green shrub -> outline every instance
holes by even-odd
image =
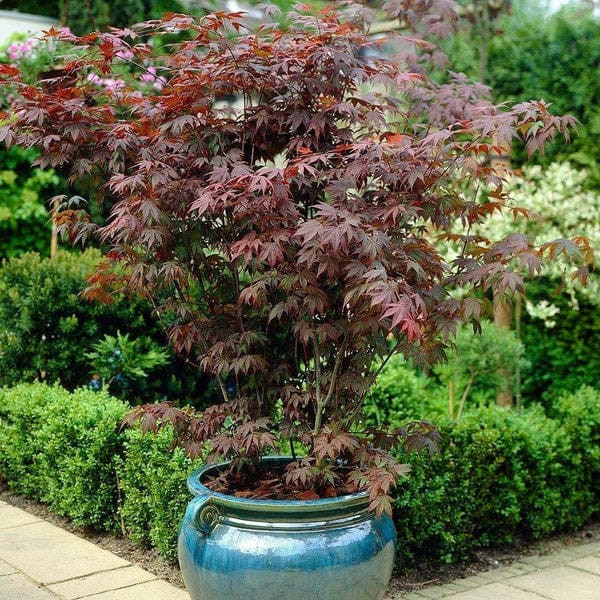
[[[600,312],[597,305],[584,297],[577,295],[577,307],[572,305],[568,297],[556,293],[557,282],[540,280],[528,285],[528,299],[535,304],[547,299],[561,311],[552,318],[557,322],[552,328],[545,327],[539,319],[532,318],[524,310],[521,336],[531,365],[523,371],[523,398],[528,399],[541,399],[549,411],[553,402],[565,392],[576,392],[583,384],[600,389],[600,380],[598,376],[600,369]]]
[[[494,97],[497,101],[520,102],[534,97],[550,102],[556,114],[571,114],[581,122],[576,136],[569,142],[558,137],[547,146],[543,156],[539,155],[533,159],[547,164],[558,159],[568,159],[591,170],[587,185],[598,189],[600,182],[600,147],[596,141],[600,128],[600,88],[597,75],[600,64],[600,18],[591,11],[582,10],[583,3],[573,3],[550,15],[541,2],[536,10],[533,3],[526,3],[533,12],[528,15],[515,3],[509,14],[498,24],[504,34],[491,36],[488,48],[488,71],[485,83],[490,86]],[[451,39],[449,50],[450,58],[457,71],[463,71],[473,78],[478,78],[476,42],[463,32]],[[513,157],[519,165],[527,161],[524,145],[516,142],[514,146]]]
[[[505,392],[509,381],[514,389],[516,371],[528,365],[524,357],[523,345],[512,331],[506,328],[500,328],[488,321],[481,321],[481,334],[474,335],[471,327],[463,326],[458,331],[455,342],[455,348],[448,353],[448,361],[437,365],[434,370],[446,389],[450,416],[460,418],[465,409],[484,403],[495,402],[499,392]]]
[[[571,450],[573,457],[574,467],[583,471],[584,487],[590,489],[597,503],[594,513],[600,510],[600,391],[585,385],[573,394],[564,393],[555,404],[551,414],[562,423],[562,427],[569,436],[571,441]]]
[[[366,422],[372,425],[393,425],[411,418],[421,417],[428,412],[430,396],[427,389],[428,380],[423,376],[419,375],[400,355],[393,355],[379,375],[375,385],[368,394],[364,404],[364,414]]]
[[[38,379],[50,382],[60,381],[70,389],[88,382],[90,377],[88,360],[83,354],[100,338],[100,334],[116,327],[136,331],[145,328],[146,320],[141,303],[121,303],[111,306],[87,302],[79,296],[86,285],[85,277],[100,261],[99,251],[90,250],[80,254],[60,253],[54,260],[44,259],[34,253],[4,262],[0,268],[0,383],[7,385]]]
[[[570,433],[559,422],[546,417],[540,407],[519,411],[491,407],[478,409],[467,415],[458,423],[445,423],[440,427],[444,442],[441,454],[432,458],[416,454],[408,458],[413,473],[399,486],[395,515],[399,538],[403,541],[399,548],[400,563],[409,564],[424,557],[451,562],[463,559],[476,548],[510,542],[519,534],[538,538],[547,533],[580,527],[592,514],[600,501],[591,488],[588,467],[572,444]]]
[[[44,171],[38,168],[34,168],[30,165],[37,155],[36,151],[16,147],[10,149],[0,148],[0,259],[19,255],[27,251],[36,250],[47,256],[50,248],[50,233],[51,229],[45,200],[60,192],[60,179],[52,170]]]
[[[439,425],[443,440],[441,453],[430,458],[424,455],[406,456],[413,473],[400,483],[394,514],[400,540],[398,559],[403,567],[424,558],[452,562],[464,559],[477,548],[511,542],[517,535],[535,538],[558,531],[578,528],[600,510],[600,392],[584,387],[575,394],[565,395],[554,405],[552,419],[538,406],[518,410],[495,407],[474,408],[455,423],[447,419]],[[0,390],[0,474],[14,491],[47,502],[54,511],[71,517],[78,524],[115,530],[118,523],[132,541],[145,546],[154,546],[170,561],[175,557],[178,528],[190,496],[186,487],[186,478],[201,461],[190,461],[180,449],[172,449],[173,430],[143,435],[138,427],[118,434],[118,425],[129,407],[106,395],[81,390],[71,393],[59,387],[38,383]]]
[[[50,388],[44,385],[21,385],[9,390],[0,390],[0,474],[14,491],[37,499],[41,498],[42,490],[39,479],[39,446],[35,443],[37,439],[36,434],[45,422],[49,403],[55,398],[68,396],[67,392],[57,386]]]
[[[119,462],[118,469],[122,502],[120,516],[127,535],[136,543],[146,546],[154,546],[167,559],[175,561],[179,526],[191,496],[187,490],[186,480],[193,468],[201,466],[199,461],[192,462],[180,448],[172,449],[173,432],[168,428],[160,431],[156,434],[142,434],[138,428],[126,431],[125,454]]]
[[[87,286],[86,277],[102,259],[98,250],[88,250],[82,253],[61,252],[55,259],[44,259],[33,252],[4,262],[0,267],[0,385],[10,385],[37,380],[60,383],[69,390],[87,384],[92,376],[90,359],[87,355],[105,335],[115,335],[121,331],[140,343],[144,350],[153,345],[166,346],[164,333],[152,316],[150,305],[142,299],[116,295],[111,305],[84,300],[80,294]],[[157,398],[195,400],[207,389],[207,381],[200,373],[169,353],[169,361],[153,370],[151,377],[132,379],[120,388],[121,396],[130,400]]]
[[[71,394],[59,387],[50,387],[44,384],[19,385],[18,387],[0,392],[2,423],[0,430],[0,472],[15,491],[27,494],[47,503],[56,513],[70,516],[75,524],[110,529],[114,529],[117,503],[115,461],[122,449],[122,440],[118,433],[118,426],[127,411],[127,405],[102,393],[78,390]]]

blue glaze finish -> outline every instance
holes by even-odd
[[[386,516],[376,518],[368,509],[369,499],[363,494],[311,501],[283,501],[243,499],[213,492],[201,484],[202,477],[217,470],[219,466],[197,470],[187,481],[193,496],[184,517],[179,538],[179,559],[186,586],[193,600],[382,600],[389,581],[395,558],[396,533],[392,520]],[[290,459],[269,456],[266,461],[284,462]]]

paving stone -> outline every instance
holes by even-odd
[[[549,560],[547,556],[533,555],[531,556],[523,557],[519,562],[531,565],[537,568],[544,568],[552,565],[553,564],[551,560]]]
[[[17,570],[11,566],[0,560],[0,576],[2,576],[10,574],[17,572]]]
[[[490,584],[493,581],[489,579],[484,577],[480,574],[478,575],[469,577],[467,580],[469,583],[469,587],[473,587],[475,586],[470,584],[474,584],[480,586],[486,585]]]
[[[503,568],[503,572],[511,576],[520,575],[530,572],[535,569],[533,567],[527,566],[527,568],[523,568],[514,564],[507,567]]]
[[[591,543],[586,543],[581,545],[580,548],[585,549],[588,555],[596,554],[600,553],[600,542],[593,542]]]
[[[510,579],[510,585],[525,590],[537,593],[542,596],[554,600],[598,600],[600,596],[600,576],[564,566],[549,568]]]
[[[453,582],[442,585],[439,589],[443,591],[445,595],[453,594],[455,593],[464,591],[466,588],[462,586],[456,582]]]
[[[517,589],[505,583],[498,582],[475,588],[450,597],[453,600],[541,600],[544,598],[534,593]]]
[[[391,600],[423,600],[424,596],[420,592],[411,592],[398,595],[394,596],[395,597]]]
[[[571,561],[580,557],[581,555],[576,554],[570,549],[565,549],[558,552],[552,554],[547,557],[549,561],[555,565],[560,565]]]
[[[49,592],[41,589],[27,579],[20,573],[0,577],[0,598],[3,600],[57,600],[56,596]]]
[[[417,592],[421,598],[425,598],[434,600],[443,597],[447,595],[446,591],[438,585],[433,587],[427,588],[422,589]]]
[[[518,561],[521,563],[532,565],[536,565],[534,564],[541,559],[541,555],[532,555],[528,556],[524,556]]]
[[[459,585],[466,589],[471,588],[477,587],[488,583],[488,581],[478,577],[479,576],[473,576],[455,580],[454,583]]]
[[[132,566],[97,573],[87,576],[66,581],[48,586],[50,590],[59,595],[66,600],[75,600],[87,596],[117,589],[124,588],[148,581],[155,580],[156,576],[138,567]]]
[[[0,503],[0,529],[16,527],[23,525],[43,521],[40,518],[27,512],[12,506],[5,503]]]
[[[530,572],[536,570],[536,567],[530,564],[526,563],[521,560],[513,564],[512,566],[520,569],[525,572]]]
[[[481,572],[480,577],[493,582],[500,581],[506,579],[508,574],[506,573],[504,569],[496,569],[496,570]]]
[[[568,566],[576,568],[593,573],[600,576],[600,558],[593,556],[587,556],[568,563],[567,567]]]
[[[47,584],[54,583],[128,565],[131,564],[89,542],[46,522],[40,522],[9,529],[0,529],[0,557],[37,582]]]
[[[164,581],[160,580],[156,580],[121,589],[94,595],[86,596],[86,600],[190,600],[189,595],[185,591],[175,587]]]
[[[587,556],[594,553],[594,549],[597,548],[600,550],[600,544],[581,544],[583,545],[574,546],[569,549],[571,553],[575,556],[580,557]]]

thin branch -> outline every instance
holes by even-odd
[[[460,403],[457,415],[457,420],[459,420],[462,416],[466,402],[467,398],[469,394],[476,377],[479,373],[475,371],[476,372],[472,372],[466,387],[463,393]]]

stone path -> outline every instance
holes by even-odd
[[[425,599],[474,600],[600,600],[600,542],[596,542],[566,547],[562,550],[548,555],[525,557],[507,567],[503,567],[488,571],[443,585],[392,596],[387,600],[421,600]]]
[[[189,600],[187,593],[86,540],[82,539],[22,510],[0,501],[0,600],[77,600],[83,598],[91,600]],[[448,598],[452,600],[600,600],[600,542],[566,548],[552,555],[527,557],[510,566],[486,572],[441,586],[431,587],[406,594],[390,596],[387,600],[414,600]]]
[[[93,600],[189,600],[188,594],[125,560],[87,541],[57,527],[31,514],[0,501],[0,600],[75,600],[82,598]]]

